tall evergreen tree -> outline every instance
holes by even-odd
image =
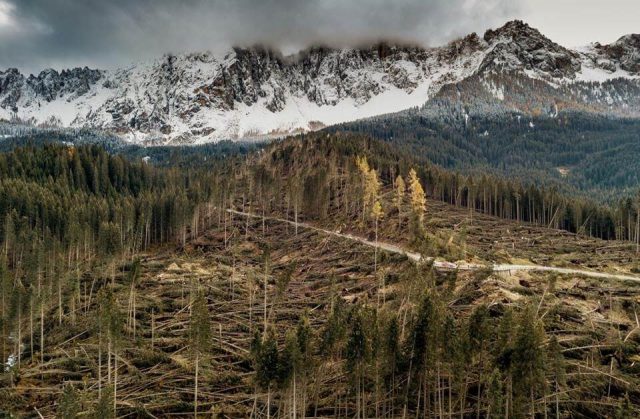
[[[536,319],[533,307],[529,306],[519,314],[518,326],[513,348],[513,380],[514,400],[517,404],[521,415],[526,413],[525,405],[529,404],[529,413],[531,417],[535,417],[536,411],[535,401],[537,396],[543,395],[545,385],[546,355],[543,347],[544,331],[540,322]]]

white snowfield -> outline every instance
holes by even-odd
[[[370,247],[376,247],[382,250],[397,254],[405,255],[409,259],[417,263],[432,263],[436,269],[445,270],[453,270],[468,271],[488,269],[494,272],[511,272],[522,271],[555,272],[561,274],[574,274],[593,278],[612,279],[626,281],[640,282],[640,276],[617,274],[585,270],[536,265],[506,264],[496,264],[492,265],[474,264],[463,262],[450,262],[438,260],[431,257],[426,257],[418,253],[412,252],[402,248],[396,245],[379,241],[375,242],[358,236],[324,229],[302,222],[298,222],[297,226],[302,228],[309,229],[333,236],[355,241]],[[261,215],[243,212],[228,208],[227,212],[240,216],[260,219],[264,219],[296,225],[294,221],[284,219],[275,217],[264,217]]]

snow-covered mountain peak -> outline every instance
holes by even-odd
[[[507,23],[502,27],[495,30],[488,30],[484,36],[484,40],[488,45],[488,52],[482,64],[482,70],[496,69],[521,70],[537,73],[538,75],[551,77],[555,79],[573,78],[581,67],[579,57],[577,53],[561,46],[541,34],[538,30],[519,20],[515,20]]]
[[[596,45],[577,51],[561,47],[522,21],[512,21],[497,29],[487,31],[482,38],[474,33],[437,49],[383,42],[359,48],[338,48],[314,46],[289,56],[267,47],[231,48],[221,53],[199,52],[175,55],[167,54],[157,59],[110,71],[79,68],[59,72],[51,69],[26,77],[14,69],[0,71],[0,118],[69,126],[86,126],[113,131],[132,141],[162,144],[188,144],[228,139],[276,136],[420,106],[433,97],[443,86],[458,83],[469,78],[516,73],[526,77],[544,81],[554,88],[577,82],[594,81],[602,82],[618,77],[632,79],[640,74],[639,39],[637,35],[629,35],[608,46]],[[497,79],[487,84],[495,97],[508,101],[511,90]]]
[[[596,43],[595,48],[601,56],[608,58],[611,62],[617,62],[622,70],[635,74],[640,74],[640,34],[630,34],[622,37],[613,43],[605,46]]]

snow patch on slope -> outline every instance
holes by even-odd
[[[576,73],[575,82],[588,82],[601,83],[618,78],[635,79],[640,79],[640,76],[632,75],[626,71],[622,70],[618,67],[615,71],[612,72],[599,67],[594,66],[589,63],[584,63],[580,72]]]
[[[257,136],[259,133],[275,135],[293,132],[297,130],[313,130],[315,124],[330,125],[399,111],[424,104],[429,97],[431,82],[427,80],[411,92],[407,92],[393,86],[362,104],[351,98],[345,99],[333,106],[328,105],[320,106],[310,101],[305,97],[293,97],[288,99],[285,107],[282,111],[273,113],[266,108],[263,103],[251,106],[243,105],[237,113],[240,117],[238,124],[228,123],[227,135],[240,138]]]

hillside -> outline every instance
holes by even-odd
[[[561,112],[553,116],[542,115],[525,117],[521,114],[510,112],[488,116],[476,114],[462,104],[443,101],[437,103],[438,111],[434,113],[434,106],[342,124],[327,128],[327,132],[352,132],[371,136],[388,142],[395,148],[405,150],[426,162],[434,163],[444,168],[456,170],[468,175],[480,176],[485,173],[491,173],[550,188],[554,187],[569,194],[586,196],[615,205],[619,201],[628,197],[634,199],[637,193],[640,153],[637,134],[640,124],[638,119],[612,117],[581,112]]]
[[[452,97],[484,114],[516,112],[522,115],[554,114],[561,110],[576,110],[599,114],[633,117],[640,115],[638,78],[640,74],[638,35],[628,35],[609,45],[594,44],[579,50],[571,50],[559,45],[521,21],[512,21],[497,29],[488,31],[481,37],[474,33],[441,47],[432,48],[384,43],[357,48],[337,48],[314,46],[288,57],[265,47],[233,48],[222,54],[200,53],[170,55],[116,70],[77,68],[59,72],[51,68],[27,77],[15,69],[0,70],[0,119],[21,121],[49,126],[78,127],[108,130],[136,143],[175,145],[193,144],[223,140],[275,137],[421,106],[435,98]],[[462,94],[471,83],[477,90],[471,97]]]
[[[638,413],[640,398],[637,365],[640,350],[637,317],[640,282],[613,279],[615,273],[640,277],[635,243],[587,237],[605,232],[599,223],[577,234],[547,227],[570,228],[569,219],[553,214],[578,209],[578,202],[556,194],[538,213],[533,202],[526,211],[515,197],[476,207],[466,192],[448,199],[455,174],[422,164],[378,141],[354,135],[320,133],[276,142],[262,151],[186,170],[137,166],[94,149],[57,147],[18,150],[0,160],[1,182],[28,182],[43,190],[72,188],[92,197],[83,231],[70,234],[43,210],[9,201],[0,207],[9,223],[2,224],[2,290],[2,348],[11,367],[2,375],[0,409],[20,416],[163,417],[193,415],[194,411],[216,417],[295,417],[512,416],[633,417]],[[530,271],[492,271],[495,263],[554,266],[613,275],[610,279]],[[144,212],[146,191],[156,189],[169,198],[179,184],[187,188],[178,206],[171,199],[150,203],[152,211]],[[383,242],[425,257],[420,261],[370,245]],[[93,213],[118,198],[128,203],[129,211]],[[56,236],[57,247],[38,248],[40,234]],[[145,170],[147,181],[136,185],[134,171]],[[110,226],[94,227],[95,217],[109,219]],[[451,268],[454,263],[478,266],[469,270]],[[93,231],[102,232],[100,241],[89,240]],[[487,185],[498,185],[502,180],[486,178]],[[398,174],[407,182],[400,194]],[[311,227],[355,237],[340,237]],[[425,209],[420,191],[428,192]],[[226,209],[254,215],[248,218]]]

